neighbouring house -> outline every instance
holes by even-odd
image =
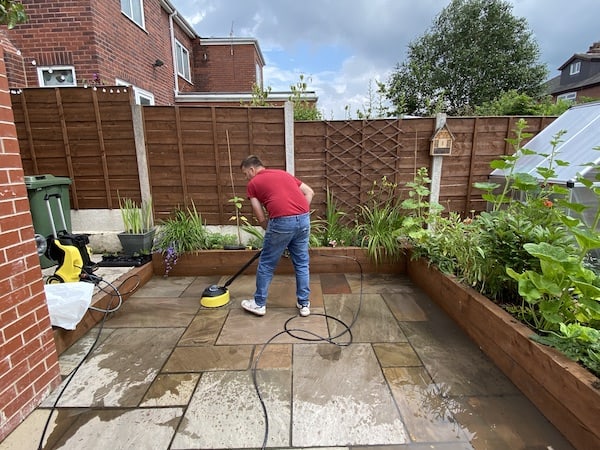
[[[547,91],[555,100],[579,101],[584,98],[600,99],[600,42],[596,42],[591,45],[586,53],[577,53],[572,56],[563,64],[558,69],[561,74],[551,79],[546,83]]]
[[[263,69],[265,61],[257,40],[253,38],[202,38],[168,0],[125,0],[108,2],[91,0],[54,1],[49,0],[22,0],[30,20],[4,32],[19,52],[9,54],[6,62],[9,87],[13,89],[32,87],[127,85],[132,87],[136,103],[146,105],[203,104],[238,104],[252,101],[252,89],[255,84],[263,89]],[[290,92],[269,94],[269,102],[280,105],[290,97]],[[308,93],[308,100],[317,101],[313,93]]]

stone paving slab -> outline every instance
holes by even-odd
[[[330,344],[300,344],[294,346],[293,381],[293,416],[292,445],[300,447],[346,445],[371,445],[402,444],[408,441],[406,430],[383,377],[372,347],[368,344],[354,344],[348,347],[341,347]]]
[[[115,330],[92,354],[72,378],[58,403],[59,407],[133,407],[138,406],[144,394],[168,357],[184,330],[180,328],[128,328]],[[53,405],[67,380],[65,380],[41,405],[47,407]]]
[[[299,317],[297,308],[280,308],[267,306],[266,316],[258,317],[241,309],[231,310],[217,341],[217,345],[230,345],[242,342],[249,344],[263,344],[277,334],[285,330],[285,324],[290,318],[294,318],[290,324],[291,329],[301,328],[319,336],[329,337],[329,333],[324,316],[313,315],[303,318]],[[299,342],[295,338],[286,334],[282,334],[273,342],[282,343],[290,343]],[[311,313],[323,313],[323,309],[311,307]],[[301,337],[314,338],[314,335],[307,333],[300,333]]]
[[[98,411],[90,410],[79,415],[76,421],[66,434],[61,437],[54,448],[95,450],[114,449],[152,449],[167,448],[174,435],[184,408],[139,408],[124,410],[120,409],[102,410]]]
[[[391,450],[440,450],[573,449],[567,441],[443,312],[404,275],[368,274],[330,275],[311,275],[311,298],[313,314],[327,312],[350,322],[362,295],[361,313],[353,331],[356,339],[350,347],[298,340],[287,336],[263,346],[291,316],[293,328],[310,328],[325,336],[343,327],[316,314],[301,319],[294,305],[293,276],[275,276],[266,317],[256,317],[242,310],[239,302],[254,292],[254,275],[240,276],[230,288],[231,301],[222,308],[199,307],[199,296],[208,284],[224,283],[228,277],[156,277],[127,301],[131,305],[107,324],[96,349],[78,372],[50,420],[44,448],[137,449],[260,448],[265,433],[265,418],[252,381],[253,367],[259,354],[257,380],[267,403],[270,448],[284,449]],[[0,450],[36,450],[51,406],[62,385],[0,444]],[[89,350],[97,334],[96,328],[60,356],[61,373],[68,374]]]
[[[204,373],[186,411],[171,447],[172,450],[192,449],[261,448],[265,435],[265,418],[252,379],[251,371],[237,372],[226,371]],[[291,372],[278,370],[258,371],[257,378],[259,387],[268,412],[268,435],[267,446],[276,448],[289,447],[290,425]]]
[[[406,337],[394,317],[389,310],[380,294],[340,294],[336,295],[324,295],[327,314],[344,322],[348,326],[352,326],[353,342],[406,342]],[[337,320],[328,319],[328,321],[332,336],[336,336],[344,330],[344,326]],[[352,323],[358,310],[358,319]]]

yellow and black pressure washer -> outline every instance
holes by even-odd
[[[53,275],[49,276],[46,281],[47,284],[83,281],[90,277],[97,267],[91,260],[91,250],[89,246],[89,237],[85,234],[73,234],[67,231],[60,194],[46,194],[44,198],[47,207],[53,234],[47,237],[46,256],[50,259],[57,262],[58,266]],[[50,202],[52,198],[56,199],[62,222],[62,229],[57,231],[57,227],[55,223]]]

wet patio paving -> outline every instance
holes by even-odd
[[[240,301],[253,295],[254,275],[241,275],[230,287],[231,302],[222,308],[202,308],[198,301],[207,285],[224,283],[227,277],[155,277],[139,289],[106,321],[95,349],[81,365],[58,400],[44,437],[44,449],[185,449],[260,448],[265,440],[269,448],[406,449],[571,449],[571,445],[469,339],[406,275],[312,274],[311,317],[299,318],[295,303],[293,275],[277,275],[272,283],[266,316],[260,318],[241,310]],[[48,417],[66,380],[0,445],[1,449],[37,449]],[[97,326],[59,357],[64,378],[83,360],[98,334]],[[335,344],[316,340],[315,336],[339,336]],[[343,322],[351,326],[352,342],[344,331]],[[267,412],[266,422],[261,399]]]

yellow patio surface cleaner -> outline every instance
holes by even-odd
[[[259,250],[237,273],[227,280],[223,286],[213,285],[210,286],[205,289],[200,300],[202,306],[211,308],[223,306],[229,302],[230,298],[228,287],[233,281],[257,259],[258,259],[262,251],[263,250]]]

